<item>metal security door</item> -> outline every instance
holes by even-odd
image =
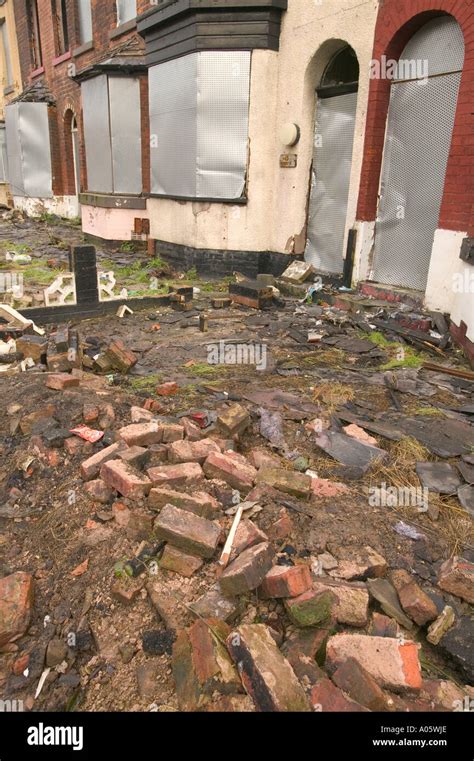
[[[445,17],[428,22],[408,43],[398,64],[397,81],[392,85],[380,193],[380,200],[375,231],[374,264],[371,279],[378,282],[425,291],[434,237],[438,223],[457,101],[464,55],[464,44],[461,30],[453,18]]]
[[[347,208],[352,159],[357,101],[357,91],[346,94],[324,98],[318,98],[314,146],[311,193],[310,197],[308,221],[308,235],[305,259],[322,272],[332,274],[341,274],[343,270],[343,255]]]

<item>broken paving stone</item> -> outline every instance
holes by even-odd
[[[138,362],[138,357],[134,353],[127,349],[123,342],[120,340],[116,340],[109,345],[105,353],[105,357],[113,368],[121,372],[127,372]]]
[[[212,558],[216,551],[221,533],[220,527],[212,522],[186,511],[168,504],[161,511],[153,526],[156,536],[174,545],[183,550],[204,558]]]
[[[97,479],[89,481],[85,485],[85,491],[93,501],[103,504],[107,504],[111,499],[113,495],[113,490],[101,479]]]
[[[377,578],[378,579],[368,580],[367,584],[371,595],[377,600],[385,613],[396,620],[400,625],[409,630],[413,630],[413,622],[409,619],[401,608],[396,590],[393,586],[387,579]]]
[[[221,479],[232,487],[246,494],[252,487],[257,476],[257,470],[242,456],[235,453],[227,452],[226,454],[214,452],[209,455],[204,464],[203,470],[207,477],[213,479]]]
[[[387,570],[387,563],[384,557],[371,547],[366,545],[362,550],[354,552],[352,557],[348,559],[340,559],[336,568],[331,571],[329,575],[346,580],[365,580],[369,578],[378,578],[384,576]]]
[[[474,618],[470,615],[464,615],[456,621],[456,625],[449,629],[440,642],[438,646],[462,675],[468,684],[474,683],[474,662],[472,656],[472,645],[474,641]]]
[[[395,638],[399,636],[399,627],[397,622],[391,617],[375,612],[374,611],[369,630],[369,634],[373,636]]]
[[[51,374],[48,376],[46,384],[47,388],[60,391],[70,388],[77,387],[79,386],[79,379],[69,374],[65,373],[61,373],[57,374]]]
[[[441,589],[465,600],[471,604],[474,604],[474,564],[462,558],[456,556],[443,563],[439,571],[438,580],[438,585]]]
[[[109,460],[102,465],[100,472],[101,477],[108,486],[117,491],[123,496],[132,499],[139,499],[147,496],[152,486],[150,479],[145,475],[139,471],[134,469],[127,463],[120,460]]]
[[[234,404],[219,412],[217,419],[217,426],[223,433],[231,439],[233,436],[242,434],[250,424],[251,420],[249,413],[245,408],[238,404]]]
[[[460,503],[463,508],[470,516],[474,518],[474,486],[466,484],[458,488],[457,493],[458,499]]]
[[[327,677],[323,677],[313,688],[311,692],[311,703],[314,711],[319,712],[364,712],[369,710],[349,698]]]
[[[376,460],[383,461],[387,456],[387,452],[377,447],[370,446],[342,433],[331,431],[325,431],[315,438],[314,442],[317,447],[341,464],[350,467],[354,469],[354,475],[362,476]]]
[[[299,627],[313,627],[330,620],[332,615],[332,611],[337,601],[336,595],[329,591],[318,591],[310,590],[294,598],[285,600],[285,608],[292,622]]]
[[[169,462],[174,464],[181,463],[196,462],[202,465],[211,453],[220,453],[220,448],[214,440],[210,439],[200,439],[199,441],[191,442],[187,440],[181,441],[176,441],[168,446],[168,456]]]
[[[338,666],[332,676],[334,683],[352,699],[372,711],[383,711],[387,710],[389,705],[387,697],[375,680],[357,660],[353,658],[349,658]]]
[[[368,616],[369,594],[365,584],[357,582],[351,584],[344,582],[328,579],[318,578],[313,585],[314,592],[321,592],[326,591],[331,593],[335,596],[336,601],[332,607],[332,615],[337,622],[356,627],[361,627],[367,624]]]
[[[195,492],[191,494],[180,492],[165,488],[155,488],[150,491],[148,504],[151,509],[160,509],[167,504],[172,504],[174,506],[211,520],[223,515],[218,502],[212,495],[210,495],[205,492]]]
[[[245,690],[249,694],[258,710],[264,712],[306,712],[310,710],[309,703],[304,691],[289,663],[278,648],[268,628],[261,624],[240,625],[227,639],[227,646],[232,658],[237,665]]]
[[[416,471],[423,487],[433,492],[448,495],[455,494],[462,482],[457,472],[453,466],[445,462],[416,462]]]
[[[26,631],[30,624],[33,600],[33,578],[29,573],[17,572],[0,579],[0,648],[20,638]]]
[[[274,566],[267,574],[259,590],[263,598],[281,598],[296,597],[310,589],[312,585],[312,578],[308,566],[301,564],[294,566]]]
[[[156,420],[144,423],[135,423],[122,428],[118,432],[119,438],[126,443],[128,447],[135,446],[148,446],[154,444],[161,443],[163,434],[161,425]]]
[[[391,580],[397,592],[402,608],[413,621],[421,627],[438,617],[438,611],[434,602],[415,581],[409,572],[403,569],[395,570],[391,575]]]
[[[234,598],[225,596],[221,590],[219,584],[215,584],[201,597],[196,601],[190,604],[190,609],[198,616],[205,619],[209,618],[222,620],[229,623],[234,621],[239,611],[238,601]]]
[[[261,543],[247,549],[243,552],[229,565],[220,578],[220,584],[222,591],[225,595],[234,596],[240,595],[259,587],[272,565],[274,557],[274,551],[269,543]]]
[[[175,465],[151,467],[147,471],[148,475],[154,487],[190,487],[195,485],[202,481],[204,476],[201,466],[197,463],[185,463]]]
[[[143,651],[148,655],[154,656],[171,655],[173,646],[176,639],[176,633],[174,629],[167,629],[165,630],[151,630],[143,632],[142,637],[142,641]]]
[[[257,484],[266,484],[280,491],[299,498],[308,499],[311,493],[312,487],[312,481],[311,477],[305,474],[286,470],[282,468],[272,468],[264,467],[257,473],[256,480]]]
[[[229,627],[221,620],[212,620],[204,621],[199,619],[189,628],[180,632],[173,647],[172,667],[179,707],[182,711],[193,712],[203,709],[215,693],[230,694],[242,692],[242,685],[236,668],[229,657],[225,644],[230,631]]]
[[[328,639],[326,654],[326,666],[332,674],[341,664],[349,658],[354,658],[375,680],[381,687],[398,692],[412,691],[419,690],[422,684],[421,672],[418,654],[418,645],[414,642],[400,642],[399,640],[360,634],[336,634]]]
[[[173,572],[186,577],[190,577],[202,567],[203,563],[203,559],[190,554],[186,553],[167,543],[159,563],[160,568],[169,571]]]
[[[268,542],[268,538],[266,534],[260,530],[258,526],[250,520],[244,520],[239,523],[232,546],[232,551],[230,557],[230,563],[239,555],[248,548],[264,542]]]
[[[127,446],[124,442],[119,441],[101,450],[84,461],[81,466],[81,475],[84,480],[90,480],[95,478],[99,475],[102,465],[108,461],[117,458],[119,452],[127,448]]]

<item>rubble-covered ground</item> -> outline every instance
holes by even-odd
[[[68,330],[46,325],[47,362],[40,356],[26,373],[15,362],[0,374],[3,407],[0,422],[0,695],[22,701],[27,710],[132,711],[468,710],[474,698],[473,646],[474,560],[472,525],[474,481],[474,385],[460,353],[439,339],[424,351],[384,325],[396,309],[350,294],[322,293],[311,303],[284,287],[271,308],[259,311],[235,304],[213,309],[212,298],[226,296],[227,283],[206,283],[187,273],[196,295],[189,312],[168,307],[70,323],[69,336],[78,330],[81,361],[67,354]],[[66,265],[68,244],[81,242],[80,228],[50,219],[36,222],[11,215],[0,226],[5,251],[24,246],[36,264],[25,263],[25,305],[42,303],[39,292]],[[158,262],[125,250],[99,252],[99,260],[114,264],[130,293],[147,291],[150,277],[158,277],[163,290],[183,278]],[[420,326],[430,318],[399,309],[397,325]],[[230,547],[223,547],[239,516],[241,520]],[[461,371],[459,377],[438,370],[441,364]],[[28,353],[28,331],[20,344]]]

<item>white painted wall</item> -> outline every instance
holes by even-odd
[[[279,52],[258,50],[252,52],[252,62],[249,123],[250,157],[248,180],[248,202],[246,206],[187,202],[164,199],[150,199],[148,204],[152,237],[198,248],[287,251],[301,253],[305,245],[305,230],[315,116],[315,91],[328,60],[346,41],[353,47],[358,57],[361,72],[348,212],[348,227],[354,224],[362,159],[369,81],[369,64],[371,60],[378,1],[374,0],[361,4],[354,4],[353,0],[341,0],[337,3],[314,0],[298,0],[289,3],[288,11],[283,14]],[[285,122],[296,122],[301,128],[301,139],[297,146],[288,148],[281,144],[278,137],[280,128]],[[280,153],[297,153],[298,166],[294,169],[280,169],[279,162]]]
[[[430,309],[449,313],[453,322],[459,327],[462,321],[467,325],[467,337],[474,342],[474,267],[469,265],[459,258],[462,241],[468,233],[438,229],[435,234],[425,297],[425,304]]]
[[[83,232],[106,240],[119,241],[127,241],[132,239],[132,232],[134,228],[134,219],[137,217],[146,218],[148,215],[146,210],[112,208],[114,209],[97,207],[83,204],[81,207],[82,213],[82,228]]]
[[[54,196],[51,198],[33,198],[21,196],[14,196],[14,207],[26,212],[29,216],[38,217],[45,213],[54,214],[65,218],[72,219],[80,216],[80,206],[77,196]]]

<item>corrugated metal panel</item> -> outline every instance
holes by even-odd
[[[110,129],[108,84],[106,75],[102,75],[86,81],[81,84],[87,173],[87,189],[96,192],[113,192],[112,162]]]
[[[6,130],[4,125],[0,125],[0,182],[8,182],[8,168],[6,150]]]
[[[8,161],[9,179],[12,194],[24,196],[24,186],[21,159],[21,146],[19,130],[19,104],[13,104],[5,107],[5,119]]]
[[[48,111],[47,104],[23,102],[5,107],[5,112],[8,164],[10,183],[12,194],[30,197],[47,198],[52,197],[52,174]]]
[[[308,237],[305,258],[318,269],[326,273],[339,274],[343,273],[344,240],[353,149],[357,93],[351,93],[330,98],[318,99],[313,166],[312,186],[309,206],[308,229]]]
[[[139,78],[110,76],[109,81],[110,115],[110,124],[112,148],[113,174],[113,185],[115,193],[140,193],[142,189],[141,150],[141,120]]]
[[[212,52],[190,54],[149,69],[152,193],[187,197],[236,198],[241,196],[245,183],[247,159],[249,84],[250,78],[250,52]]]
[[[198,54],[193,54],[149,68],[150,131],[151,135],[151,183],[152,193],[194,197],[196,193],[197,112],[197,76]]]
[[[249,96],[250,76],[250,53],[243,51],[234,51],[227,53],[200,53],[198,65],[197,134],[197,196],[215,198],[237,198],[242,195],[245,185],[247,158]]]
[[[459,89],[461,73],[438,74],[442,71],[463,67],[464,43],[457,23],[449,17],[443,17],[427,24],[410,40],[402,55],[403,59],[427,60],[429,73],[436,72],[438,76],[392,84],[381,184],[381,194],[375,232],[373,279],[379,282],[421,290],[426,287],[434,236],[438,223]]]

